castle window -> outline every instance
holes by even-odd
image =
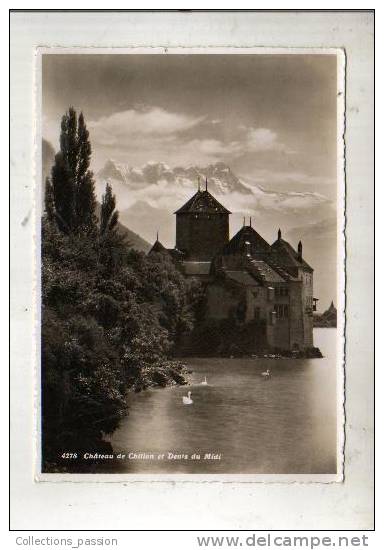
[[[284,304],[275,304],[275,308],[276,316],[277,319],[287,319],[289,316],[289,310],[288,305]]]

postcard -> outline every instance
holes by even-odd
[[[36,191],[39,295],[38,330],[41,344],[37,358],[36,471],[37,479],[101,479],[105,480],[176,479],[339,481],[343,479],[344,371],[344,107],[345,56],[341,49],[162,49],[39,49],[36,60],[37,103]]]

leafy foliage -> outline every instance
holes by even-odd
[[[93,450],[102,448],[103,434],[112,432],[126,413],[125,393],[130,388],[139,390],[151,385],[164,385],[171,382],[184,383],[181,365],[168,359],[182,338],[193,327],[195,302],[199,294],[197,286],[184,279],[170,259],[161,255],[148,257],[132,249],[114,234],[97,235],[64,233],[46,216],[43,221],[42,277],[43,305],[42,345],[43,419],[43,452],[46,471],[50,471],[64,450]]]
[[[46,211],[49,218],[54,212],[58,227],[61,231],[68,233],[75,231],[94,231],[96,224],[96,200],[94,187],[93,173],[89,170],[91,154],[91,145],[83,114],[81,112],[78,118],[75,110],[71,107],[67,113],[63,115],[61,123],[60,150],[55,157],[55,163],[52,169],[51,180],[52,191],[46,200]]]
[[[104,234],[108,231],[115,231],[118,221],[118,212],[115,210],[116,206],[116,201],[115,197],[112,193],[112,188],[107,182],[105,194],[103,195],[101,207],[100,220],[100,233]]]

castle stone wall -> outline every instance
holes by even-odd
[[[290,345],[290,349],[296,348],[301,350],[305,348],[303,335],[304,329],[302,298],[302,281],[290,281],[290,312],[289,323]]]
[[[189,260],[204,261],[211,260],[223,247],[228,242],[229,236],[229,223],[228,214],[223,213],[215,214],[211,214],[203,213],[199,214],[189,213],[181,213],[176,215],[176,247],[180,250],[185,251]]]
[[[308,348],[313,347],[313,274],[309,272],[303,270],[300,272],[300,276],[303,282],[302,287],[302,296],[303,318],[303,344],[304,348]]]

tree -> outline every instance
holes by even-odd
[[[60,151],[55,158],[55,163],[52,169],[52,183],[55,209],[58,226],[60,230],[65,232],[80,231],[93,231],[96,227],[96,201],[93,174],[89,169],[91,154],[91,146],[88,133],[82,112],[77,120],[76,112],[71,106],[67,113],[63,115],[61,123],[60,146]]]
[[[96,207],[96,201],[94,187],[93,173],[89,170],[91,154],[92,150],[89,138],[89,133],[85,125],[83,113],[80,113],[78,121],[77,138],[77,144],[76,148],[77,152],[76,173],[76,192],[77,196],[76,207],[76,213],[79,226],[86,228],[94,228],[96,225],[96,217],[95,213]]]
[[[74,191],[73,176],[63,153],[60,152],[55,155],[55,163],[52,168],[52,184],[56,218],[57,224],[60,230],[66,233],[70,233],[74,226]]]
[[[71,106],[66,114],[63,115],[61,123],[60,146],[60,150],[62,153],[65,160],[66,161],[74,179],[76,178],[78,159],[78,155],[79,147],[77,131],[77,119],[76,112]]]
[[[114,271],[124,262],[124,256],[126,255],[129,245],[124,234],[118,231],[118,212],[116,209],[116,199],[112,192],[111,186],[107,183],[105,192],[103,196],[100,209],[99,244],[99,257],[100,263],[107,272]]]
[[[115,195],[112,194],[112,190],[111,186],[107,182],[105,193],[102,198],[101,210],[100,217],[100,232],[102,235],[109,231],[115,231],[118,221],[118,211],[115,210],[116,204],[116,200]]]
[[[88,171],[81,180],[77,188],[76,199],[76,211],[77,229],[80,229],[93,232],[92,231],[96,229],[97,219],[96,212],[96,201],[94,189],[93,172]]]

